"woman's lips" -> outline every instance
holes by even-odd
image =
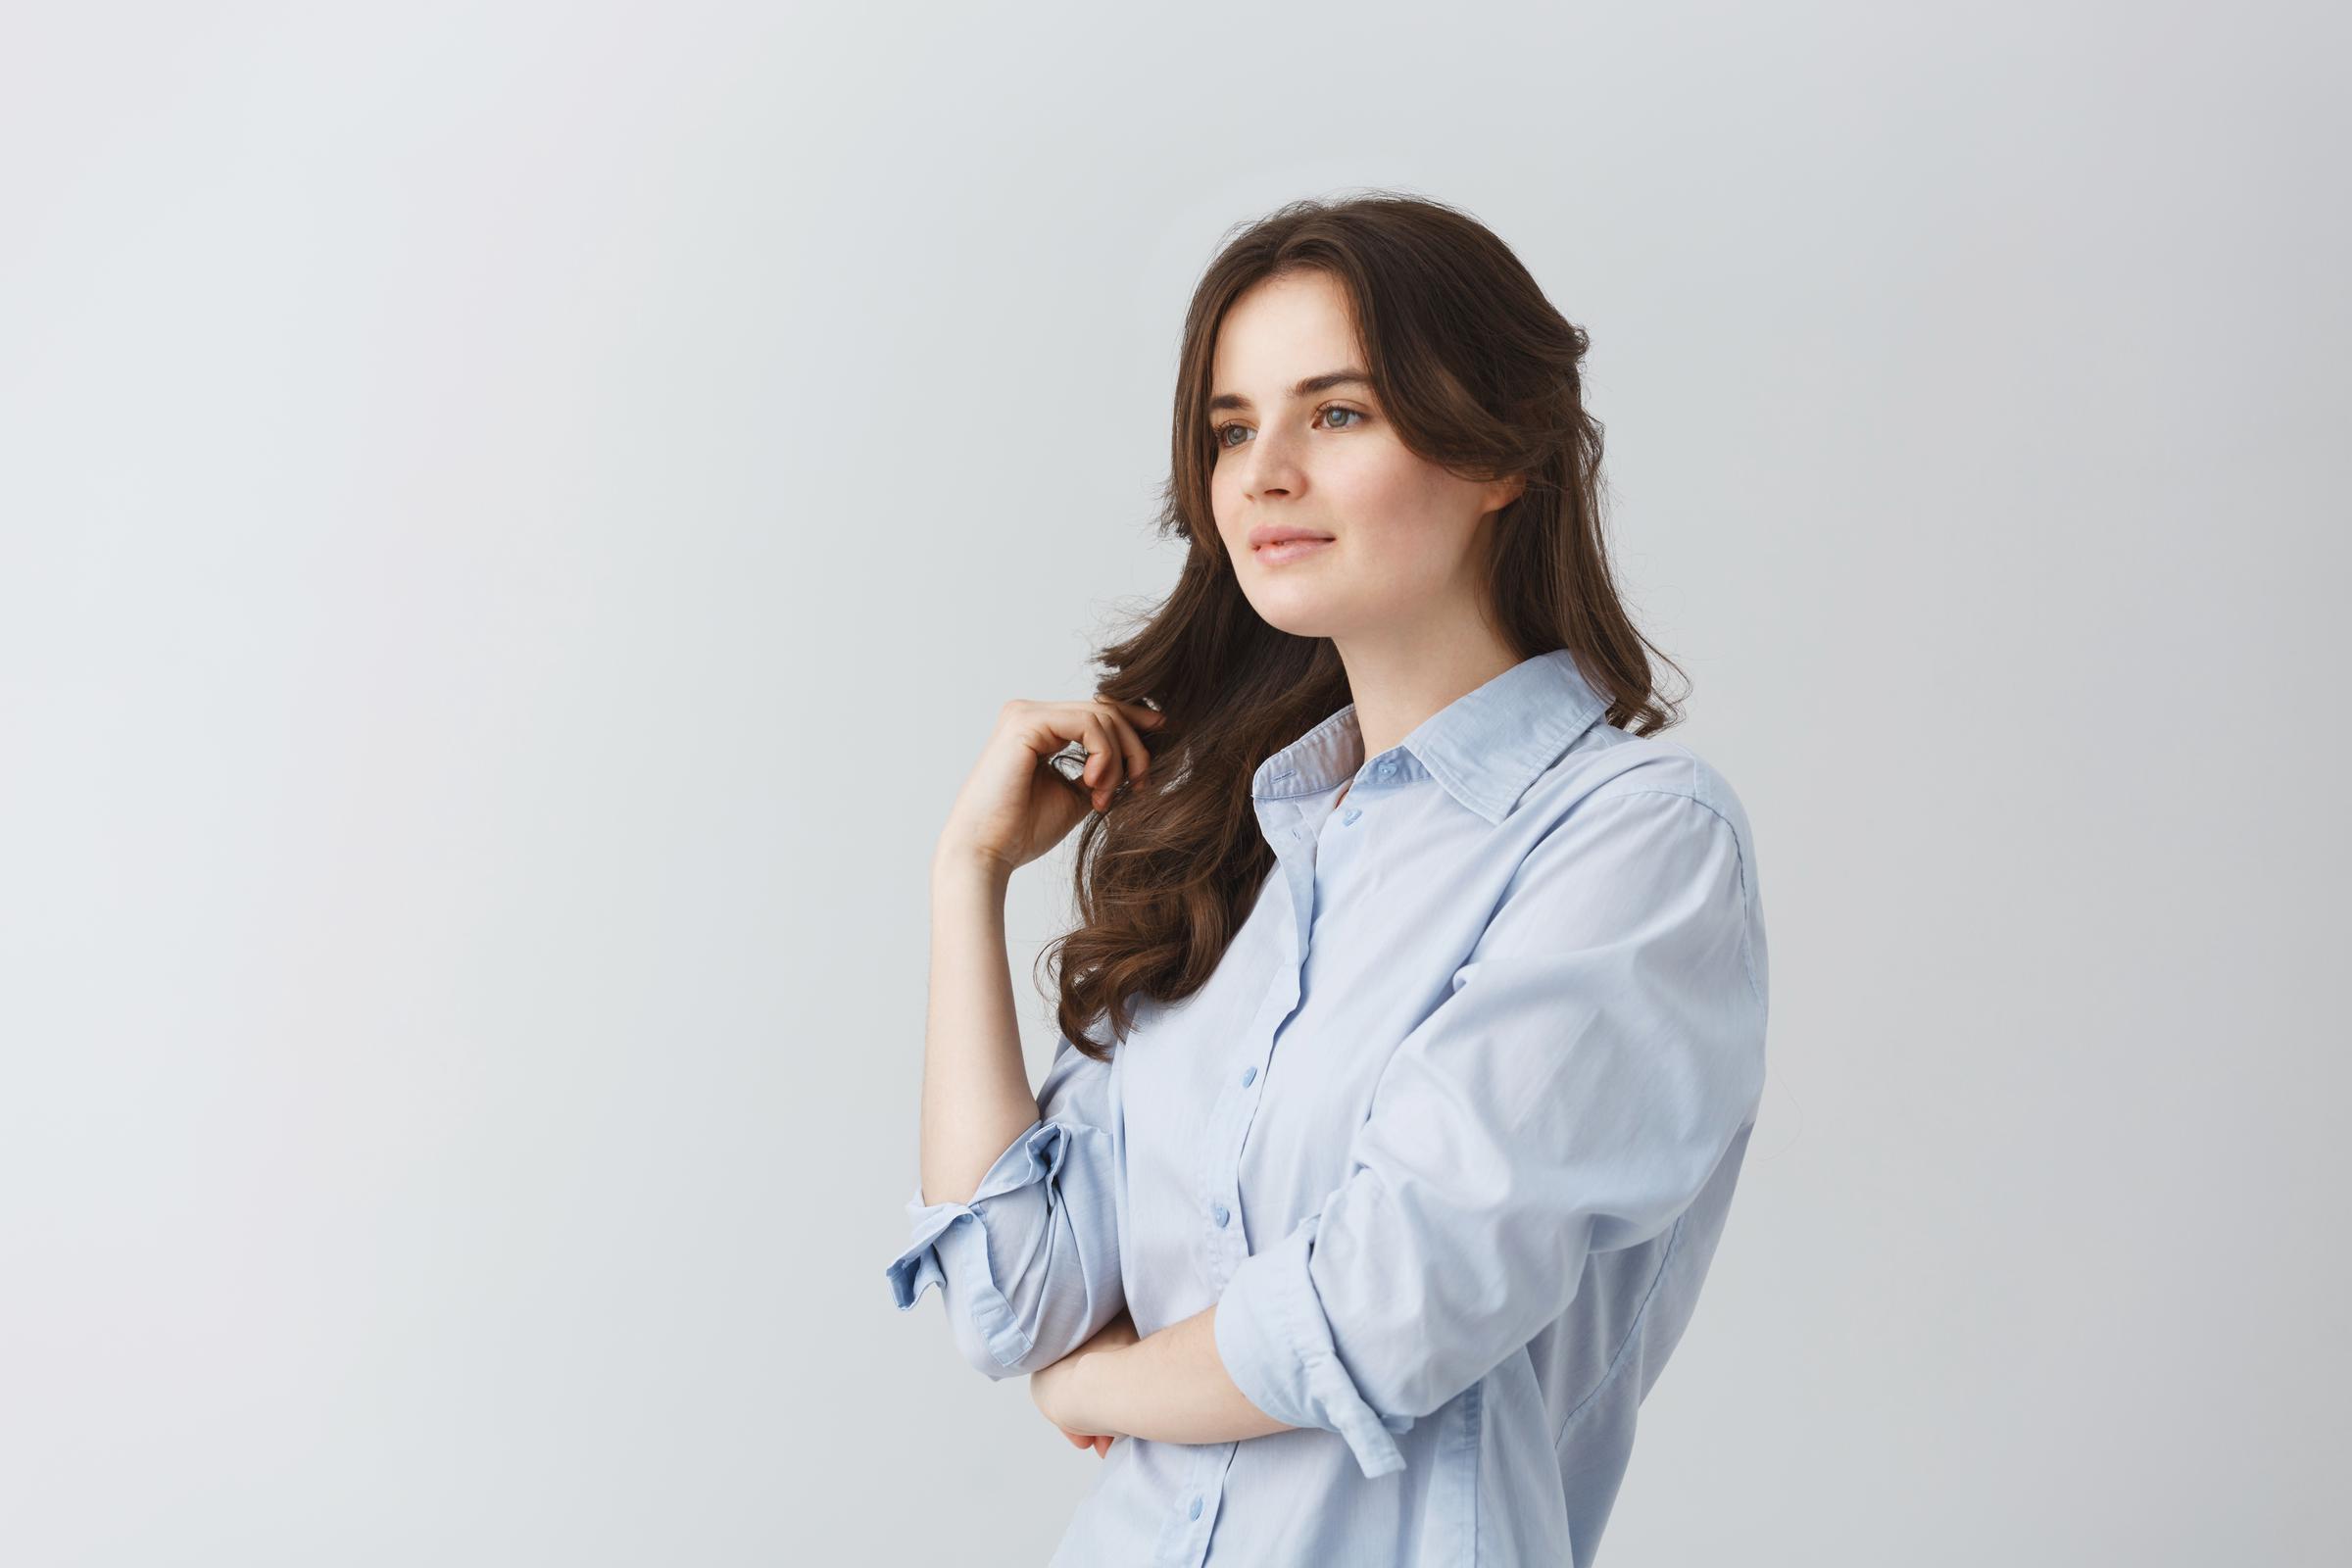
[[[1268,564],[1278,564],[1302,559],[1318,552],[1336,541],[1331,539],[1306,538],[1301,537],[1283,540],[1254,548],[1252,553],[1255,560]]]

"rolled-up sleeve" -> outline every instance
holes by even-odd
[[[899,1309],[911,1310],[929,1285],[938,1284],[958,1348],[977,1369],[994,1380],[1033,1372],[1061,1358],[1100,1332],[1125,1305],[1119,1254],[1117,1116],[1111,1065],[1082,1054],[1063,1037],[1039,1094],[1041,1116],[997,1158],[966,1202],[923,1203],[919,1182],[906,1206],[912,1240],[885,1271]]]
[[[1393,1434],[1439,1408],[1569,1309],[1592,1253],[1635,1246],[1665,1232],[1698,1196],[1760,1103],[1766,1010],[1761,917],[1745,835],[1712,806],[1682,792],[1642,789],[1592,797],[1568,813],[1529,852],[1449,994],[1394,1052],[1350,1147],[1346,1177],[1315,1213],[1242,1263],[1220,1297],[1214,1321],[1217,1350],[1239,1389],[1276,1420],[1343,1435],[1367,1478],[1403,1468]]]

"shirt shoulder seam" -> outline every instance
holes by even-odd
[[[1746,913],[1752,901],[1747,847],[1737,824],[1724,812],[1702,797],[1696,789],[1681,789],[1658,786],[1639,786],[1625,789],[1600,788],[1588,797],[1588,801],[1630,798],[1637,795],[1655,794],[1686,800],[1714,816],[1731,835],[1736,854],[1742,912],[1741,931],[1741,956],[1743,972],[1753,998],[1761,1008],[1764,1004],[1763,994],[1755,972],[1752,938]]]

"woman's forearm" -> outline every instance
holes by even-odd
[[[1072,1394],[1079,1429],[1183,1444],[1212,1444],[1260,1437],[1292,1429],[1258,1409],[1232,1381],[1215,1347],[1213,1306],[1116,1349],[1084,1359]]]
[[[935,855],[931,880],[931,955],[920,1112],[920,1187],[925,1203],[969,1201],[990,1167],[1040,1113],[1023,1060],[1005,945],[1004,920],[1005,873],[993,862],[942,853]]]

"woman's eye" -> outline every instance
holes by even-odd
[[[1219,450],[1229,449],[1234,443],[1227,439],[1230,432],[1248,427],[1237,421],[1215,426],[1212,431],[1212,444]],[[1327,418],[1338,416],[1343,416],[1359,422],[1369,417],[1364,412],[1341,407],[1330,407],[1318,412]],[[1354,424],[1342,424],[1335,428],[1354,428]]]

